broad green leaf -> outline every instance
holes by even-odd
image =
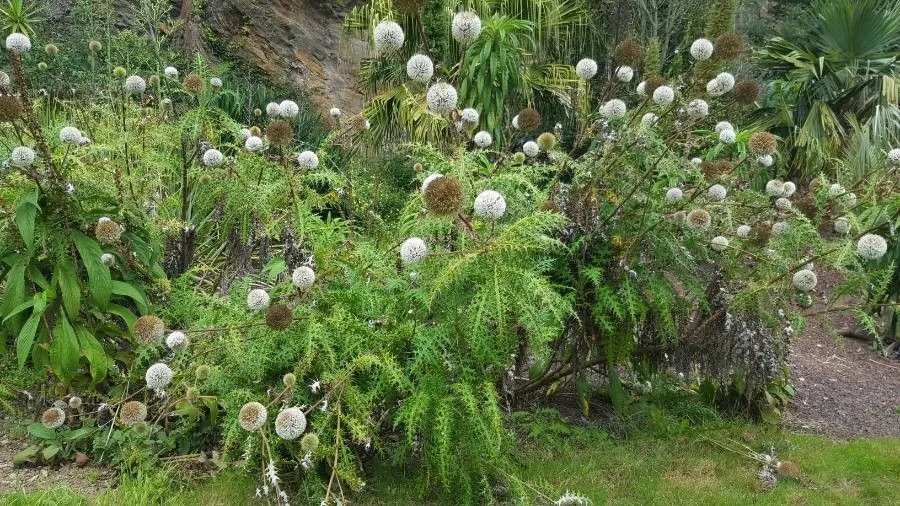
[[[80,348],[75,331],[66,317],[61,315],[57,324],[54,329],[53,338],[50,348],[50,361],[51,367],[56,375],[65,382],[68,382],[77,372],[80,355]]]
[[[16,308],[25,301],[25,270],[27,261],[25,257],[19,257],[7,274],[5,280],[5,287],[2,293],[2,301],[0,301],[0,315],[8,315]],[[18,326],[22,323],[19,320],[10,330],[18,330]]]
[[[25,362],[30,355],[35,336],[44,311],[33,311],[30,317],[22,327],[16,339],[16,350],[18,365],[20,369],[24,366]]]
[[[51,440],[56,438],[56,431],[45,427],[40,423],[32,423],[27,426],[28,432],[39,439],[47,440]]]
[[[19,466],[26,463],[36,456],[40,452],[40,447],[33,445],[23,450],[18,453],[13,457],[12,462],[14,466]]]
[[[78,231],[73,231],[72,236],[74,242],[87,271],[88,275],[88,286],[93,302],[102,309],[106,307],[109,301],[111,290],[111,277],[109,269],[101,262],[102,250],[97,242]]]
[[[132,332],[135,324],[138,317],[134,313],[128,309],[122,306],[112,303],[110,303],[107,308],[108,312],[117,316],[123,319],[127,325],[130,333]]]
[[[81,289],[79,280],[77,276],[75,267],[73,263],[69,258],[65,258],[57,263],[54,275],[56,279],[62,298],[63,305],[70,318],[74,318],[78,313],[80,309]]]
[[[64,441],[71,442],[86,438],[98,430],[98,427],[82,427],[75,430],[65,436]]]
[[[49,461],[53,459],[60,451],[61,447],[57,445],[51,445],[45,448],[44,448],[42,452],[42,456],[45,461]]]
[[[90,371],[92,379],[95,383],[103,380],[107,374],[110,363],[110,360],[101,344],[89,330],[83,327],[78,327],[77,331],[78,341],[83,354],[90,364]]]
[[[4,318],[2,322],[5,323],[9,319],[29,308],[33,307],[35,303],[34,299],[24,302],[15,308],[11,310],[9,314]]]
[[[34,242],[34,236],[35,222],[37,214],[40,209],[37,203],[37,192],[33,191],[23,196],[15,211],[15,222],[28,250],[32,250]]]
[[[111,281],[111,290],[113,294],[131,298],[135,303],[139,312],[143,315],[149,312],[148,304],[144,296],[135,288],[130,284],[116,280]]]

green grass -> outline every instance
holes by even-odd
[[[525,445],[517,457],[523,478],[534,488],[554,498],[569,489],[589,497],[597,504],[816,504],[897,504],[897,479],[900,475],[900,439],[880,438],[848,442],[810,435],[786,434],[757,426],[729,425],[722,428],[663,438],[640,438],[617,442],[601,430],[573,430],[564,436],[566,442],[549,442],[551,435],[545,432]],[[145,504],[244,505],[249,503],[255,486],[254,481],[234,470],[197,484],[175,487],[163,476],[124,480],[116,490],[102,493],[90,502],[65,489],[27,495],[17,494],[0,499],[0,504],[21,505],[91,504],[136,506]],[[703,441],[705,436],[722,442],[730,438],[760,451],[774,442],[781,459],[793,461],[800,465],[804,475],[802,480],[782,480],[773,492],[763,492],[756,477],[757,465],[751,460]],[[365,496],[357,498],[357,505],[391,505],[452,504],[452,498],[431,498],[432,502],[424,501],[414,493],[414,481],[396,469],[382,468],[374,471]]]

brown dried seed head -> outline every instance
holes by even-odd
[[[748,141],[748,146],[751,153],[759,155],[770,154],[774,153],[777,146],[776,138],[771,133],[762,131],[753,134]]]
[[[659,87],[665,85],[667,82],[665,78],[659,76],[655,76],[646,80],[644,89],[647,96],[652,96],[654,91]]]
[[[635,41],[631,40],[626,40],[619,43],[615,48],[613,58],[616,65],[621,65],[636,66],[640,64],[643,59],[643,49],[641,45]]]
[[[203,87],[204,83],[203,79],[198,75],[194,73],[191,73],[186,76],[184,83],[184,88],[188,91],[193,93],[197,93],[201,91]]]
[[[22,106],[18,97],[14,95],[0,95],[0,122],[12,122],[21,117],[22,113]]]
[[[453,214],[459,210],[463,203],[464,195],[462,186],[458,180],[452,177],[442,176],[429,183],[424,192],[423,196],[427,209],[434,214],[440,216],[444,216]]]
[[[107,219],[107,220],[99,220],[95,227],[95,236],[101,244],[112,244],[118,242],[122,234],[122,229],[116,222]]]
[[[275,304],[270,307],[266,316],[266,323],[268,327],[274,330],[282,330],[287,329],[292,324],[293,314],[290,308],[283,304]]]
[[[289,146],[292,140],[293,131],[289,123],[283,120],[274,120],[267,126],[266,135],[271,143],[276,146]]]
[[[518,114],[518,128],[524,132],[528,132],[534,130],[540,126],[541,122],[541,115],[535,110],[531,108],[524,108]]]
[[[714,42],[715,51],[714,56],[721,60],[731,60],[736,58],[744,52],[745,48],[745,44],[743,39],[739,34],[731,32],[723,34],[716,38]]]
[[[749,105],[755,102],[759,96],[760,92],[760,87],[754,80],[741,80],[736,83],[732,93],[737,102],[744,105]]]
[[[146,315],[139,318],[136,322],[134,328],[134,336],[138,343],[145,345],[153,343],[161,340],[165,332],[165,327],[163,321],[158,317],[154,315]]]

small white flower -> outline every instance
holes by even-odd
[[[506,203],[501,194],[493,190],[485,190],[476,197],[474,204],[475,215],[486,219],[495,220],[500,218],[504,215],[506,208]]]
[[[673,203],[678,201],[683,198],[683,191],[676,187],[674,187],[669,189],[666,193],[665,199],[667,203]]]
[[[317,167],[319,163],[318,155],[315,152],[307,150],[302,152],[298,155],[297,162],[300,168],[307,170],[313,169]]]
[[[585,80],[589,80],[593,78],[596,74],[598,70],[598,66],[596,62],[592,59],[588,58],[582,58],[576,65],[576,74],[581,78]]]
[[[159,362],[161,363],[156,363],[149,367],[145,375],[145,380],[148,388],[154,390],[161,390],[171,383],[174,373],[166,364]]]
[[[667,105],[671,104],[674,99],[674,91],[671,87],[662,85],[656,88],[653,93],[653,100],[656,104],[661,105]]]
[[[751,232],[751,227],[747,225],[739,225],[741,226],[737,227],[736,234],[739,238],[746,238],[748,237],[750,232]]]
[[[484,148],[490,146],[492,143],[492,137],[489,132],[485,131],[481,131],[476,133],[474,137],[474,141],[477,147]]]
[[[10,51],[18,54],[29,51],[32,46],[31,42],[28,36],[24,34],[16,32],[12,32],[6,39],[6,48]]]
[[[727,195],[727,189],[723,185],[719,184],[713,184],[708,190],[708,196],[711,201],[721,201],[725,199]]]
[[[802,292],[810,292],[817,286],[817,276],[812,270],[802,269],[793,274],[792,281],[793,286],[798,290]]]
[[[624,117],[627,111],[627,107],[623,100],[617,99],[611,99],[602,106],[601,110],[601,114],[608,119],[616,119]]]
[[[220,78],[216,77],[212,77],[209,82],[212,87],[217,89],[222,87],[223,86],[223,82]]]
[[[170,78],[177,79],[179,76],[179,72],[176,67],[170,66],[169,66],[164,69],[164,74],[165,76]]]
[[[282,117],[289,118],[295,118],[299,113],[299,107],[297,103],[293,101],[289,100],[284,100],[279,104],[280,114]]]
[[[248,308],[254,311],[259,311],[267,308],[270,303],[270,296],[264,289],[253,289],[248,292],[247,301]]]
[[[717,134],[719,134],[723,131],[728,130],[734,130],[733,126],[730,122],[726,121],[720,121],[715,125],[714,130]]]
[[[377,53],[381,54],[393,52],[401,48],[403,44],[405,37],[404,33],[400,25],[393,21],[387,20],[382,20],[375,28],[373,32],[373,41]]]
[[[263,146],[263,142],[261,138],[257,136],[249,136],[245,141],[245,149],[252,152],[260,150]]]
[[[789,211],[792,207],[791,201],[784,197],[778,197],[775,202],[775,206],[778,210],[783,211]]]
[[[771,230],[773,235],[780,235],[788,231],[789,227],[788,223],[784,221],[780,221],[773,224]]]
[[[295,269],[292,274],[292,282],[293,286],[299,289],[306,289],[310,287],[314,284],[316,278],[314,270],[308,266],[300,266]]]
[[[431,58],[423,54],[415,54],[407,60],[406,68],[407,74],[410,79],[418,82],[427,83],[433,76],[434,70],[434,66]]]
[[[286,440],[292,440],[298,438],[305,430],[307,425],[306,416],[300,408],[294,407],[290,407],[280,412],[277,416],[275,422],[275,426],[277,435]]]
[[[142,77],[135,75],[127,77],[124,83],[123,87],[126,92],[133,95],[138,95],[143,93],[146,89],[146,82]]]
[[[774,162],[772,155],[766,154],[758,157],[757,161],[762,165],[765,167],[770,167]]]
[[[696,60],[700,61],[709,59],[712,56],[714,49],[713,43],[707,39],[703,38],[699,38],[693,42],[690,48],[690,55]]]
[[[428,185],[435,180],[444,176],[440,173],[435,172],[431,174],[424,179],[422,184],[421,187],[421,191],[424,192]]]
[[[406,264],[416,263],[424,259],[427,254],[427,246],[423,240],[416,237],[412,237],[403,242],[400,249],[400,256],[402,261]]]
[[[452,19],[451,32],[453,38],[458,42],[462,44],[467,44],[472,42],[477,39],[481,32],[482,28],[481,20],[476,13],[469,11],[457,12]]]
[[[833,228],[835,232],[841,235],[848,235],[851,229],[850,221],[845,217],[839,217],[834,221]]]
[[[337,119],[341,117],[342,113],[342,111],[337,107],[332,107],[329,112],[330,116],[335,119]]]
[[[766,184],[765,189],[766,194],[771,197],[780,197],[784,195],[784,182],[778,179],[769,180]]]
[[[796,191],[796,185],[792,182],[788,181],[784,183],[784,189],[783,193],[784,197],[791,197]]]
[[[724,130],[719,133],[719,139],[722,143],[727,144],[733,144],[736,139],[736,134],[734,130]]]
[[[642,96],[646,96],[646,81],[641,81],[637,86],[635,90],[638,95]]]
[[[77,145],[80,140],[82,136],[80,131],[76,127],[66,126],[61,129],[59,133],[59,138],[62,143],[67,144],[72,144]]]
[[[281,116],[281,107],[279,103],[273,102],[269,102],[266,107],[266,113],[268,116],[275,117]]]
[[[729,244],[728,239],[723,236],[715,236],[711,241],[711,247],[716,251],[723,251],[728,248]]]
[[[166,338],[165,342],[167,347],[172,350],[185,347],[188,345],[188,341],[187,337],[183,332],[179,331],[172,331]]]
[[[460,119],[463,123],[472,124],[477,124],[479,121],[479,115],[478,111],[473,108],[466,108],[461,111],[460,115]]]
[[[115,256],[109,253],[103,253],[100,258],[101,262],[102,263],[106,266],[109,267],[113,266],[115,263]]]
[[[659,116],[652,112],[648,112],[642,116],[641,121],[642,126],[648,128],[653,126],[659,121]]]
[[[13,166],[23,168],[31,166],[34,162],[36,154],[31,148],[24,146],[18,146],[12,150],[10,157],[10,162]]]
[[[629,82],[633,79],[634,73],[633,69],[629,66],[620,66],[616,72],[616,77],[619,81],[624,82]]]
[[[690,117],[694,119],[699,119],[704,117],[708,115],[709,108],[707,102],[701,99],[694,99],[686,105],[685,111],[688,115]]]
[[[441,82],[433,85],[429,88],[426,94],[426,99],[430,110],[436,113],[441,114],[446,113],[457,108],[458,96],[456,89],[448,83]]]
[[[887,251],[887,243],[885,239],[879,235],[875,234],[865,234],[857,241],[857,252],[860,257],[866,260],[876,260],[881,258]]]
[[[209,149],[204,152],[202,159],[204,165],[208,167],[214,167],[219,165],[223,162],[224,158],[223,154],[219,150],[215,149]]]
[[[889,151],[887,157],[889,162],[894,165],[900,165],[900,148],[894,148]]]
[[[538,155],[540,151],[539,147],[535,141],[529,141],[524,144],[522,149],[525,154],[529,157],[534,157]]]

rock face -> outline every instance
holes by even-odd
[[[334,105],[349,111],[358,111],[364,98],[356,91],[354,79],[358,57],[367,51],[364,41],[352,40],[341,36],[341,28],[345,14],[360,0],[319,1],[315,0],[215,0],[207,3],[203,13],[194,13],[222,39],[227,39],[237,56],[258,67],[274,80],[309,90],[313,102],[325,113]]]

